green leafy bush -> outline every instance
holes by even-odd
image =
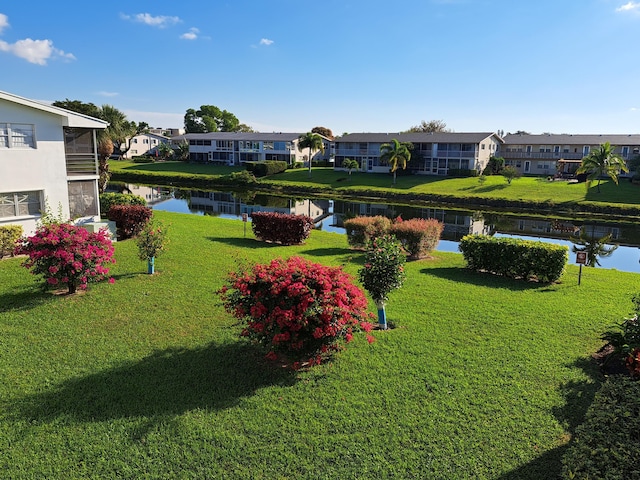
[[[346,232],[348,244],[353,247],[360,248],[365,248],[371,240],[388,232],[392,224],[391,219],[381,216],[360,216],[351,219],[345,220],[344,225]]]
[[[146,206],[134,205],[113,205],[108,212],[108,219],[116,222],[117,232],[118,238],[122,239],[126,239],[134,237],[141,231],[152,216],[152,210]]]
[[[23,227],[20,225],[8,225],[4,226],[0,226],[0,260],[5,256],[14,256],[17,243],[23,233]]]
[[[261,161],[257,162],[245,162],[245,166],[246,170],[252,173],[257,177],[262,177],[272,175],[286,171],[288,167],[287,162],[283,161]]]
[[[499,238],[482,235],[467,235],[460,240],[459,249],[462,253],[469,269],[480,272],[486,272],[518,279],[531,280],[535,279],[541,282],[552,282],[558,280],[563,273],[568,257],[568,247],[542,242],[509,238]]]
[[[603,480],[636,479],[640,478],[640,443],[638,435],[640,431],[640,383],[622,375],[612,375],[605,381],[586,414],[585,422],[577,427],[573,441],[563,458],[563,479],[598,479]]]
[[[637,294],[632,297],[632,302],[634,306],[634,312],[632,317],[624,320],[613,328],[605,332],[601,338],[607,342],[612,348],[611,352],[607,357],[605,363],[616,361],[623,362],[626,358],[632,365],[627,364],[632,373],[638,369],[634,359],[628,360],[632,353],[640,348],[640,294]]]
[[[146,200],[142,197],[137,195],[111,192],[101,193],[99,197],[100,201],[100,209],[102,216],[106,217],[110,209],[114,205],[137,205],[146,206]]]
[[[252,224],[252,229],[256,237],[261,240],[288,245],[294,245],[303,243],[309,236],[314,224],[312,219],[305,215],[284,214],[273,212],[255,212],[251,214]]]
[[[444,224],[435,219],[419,219],[417,218],[404,221],[400,219],[391,225],[389,232],[395,236],[409,255],[410,259],[417,259],[426,257],[429,253],[435,249],[439,241],[444,228]]]
[[[365,262],[363,267],[359,271],[359,278],[364,287],[369,293],[373,299],[377,304],[386,302],[391,291],[400,288],[404,282],[406,275],[404,268],[406,258],[399,243],[393,235],[386,234],[373,239],[369,244],[365,257]]]

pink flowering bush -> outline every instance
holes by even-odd
[[[354,285],[352,278],[339,267],[329,267],[310,262],[300,257],[292,257],[287,260],[276,259],[267,264],[258,264],[249,270],[229,274],[227,283],[219,292],[226,310],[247,323],[241,334],[262,345],[268,350],[267,357],[274,360],[280,358],[293,360],[292,368],[297,369],[303,366],[313,366],[330,357],[332,353],[342,348],[341,339],[350,342],[355,331],[362,329],[369,333],[373,326],[368,322],[367,301],[363,291]],[[368,342],[372,342],[374,338],[368,335]]]
[[[104,264],[114,263],[113,254],[114,250],[107,231],[92,233],[81,227],[63,223],[51,223],[39,227],[34,235],[21,240],[15,252],[29,256],[21,265],[32,269],[32,273],[44,277],[47,285],[52,287],[66,286],[69,293],[75,293],[77,288],[86,289],[89,281],[99,281],[105,279],[109,270]],[[113,282],[112,278],[108,281]]]

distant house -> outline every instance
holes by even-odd
[[[157,152],[158,146],[163,143],[169,144],[171,142],[170,138],[161,134],[146,132],[147,133],[142,133],[133,137],[129,140],[129,149],[123,156],[123,158],[131,158],[136,156],[151,155],[155,155]]]
[[[335,139],[335,168],[340,168],[343,161],[347,158],[355,160],[359,163],[361,171],[376,173],[389,172],[389,166],[384,164],[380,161],[380,146],[395,139],[402,143],[408,142],[413,144],[412,156],[410,161],[407,165],[407,169],[417,174],[447,175],[450,169],[457,169],[482,171],[488,163],[490,157],[496,154],[502,142],[501,138],[495,133],[360,133],[348,134]]]
[[[208,133],[191,133],[172,137],[171,142],[175,145],[185,141],[189,142],[189,158],[191,162],[210,163],[218,163],[228,165],[238,165],[250,161],[263,161],[270,160],[285,161],[289,164],[306,161],[310,155],[308,149],[299,150],[298,146],[300,133],[267,133],[225,132],[212,132]],[[313,153],[313,161],[329,159],[332,151],[330,139],[325,139],[325,153],[318,151]]]
[[[98,180],[98,160],[96,142],[96,131],[104,129],[109,125],[104,121],[1,91],[0,92],[0,225],[21,224],[26,234],[32,234],[35,230],[37,221],[47,205],[55,215],[60,210],[63,216],[80,222],[99,221]]]
[[[575,172],[584,157],[604,143],[608,142],[615,147],[615,152],[621,156],[627,162],[636,156],[640,154],[640,135],[634,135],[614,134],[610,135],[602,134],[587,135],[581,134],[541,134],[537,135],[523,134],[507,134],[504,138],[504,142],[498,155],[505,159],[505,165],[511,165],[523,174],[544,175],[566,174]]]

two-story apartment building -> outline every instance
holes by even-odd
[[[627,162],[636,156],[640,154],[640,135],[606,134],[595,135],[573,134],[507,134],[504,138],[504,142],[497,155],[505,159],[505,165],[512,165],[520,172],[524,174],[541,175],[569,174],[574,172],[580,165],[583,158],[603,143],[608,142],[615,147],[615,152],[621,156]]]
[[[171,142],[176,145],[184,141],[189,142],[189,157],[191,162],[216,163],[228,165],[238,165],[250,161],[264,161],[268,160],[285,161],[290,164],[307,161],[310,155],[309,149],[300,150],[298,146],[300,133],[257,133],[235,132],[210,132],[208,133],[193,133],[172,137]],[[325,139],[325,152],[317,151],[313,152],[312,160],[315,161],[327,159],[332,151],[329,139]]]
[[[1,91],[0,92],[0,225],[21,224],[26,234],[32,234],[46,205],[56,214],[60,211],[64,217],[81,221],[99,221],[98,180],[98,164],[96,132],[109,126],[104,121]]]
[[[412,157],[406,168],[417,174],[446,175],[450,169],[466,169],[482,171],[488,163],[490,157],[496,154],[503,140],[495,133],[448,133],[360,133],[348,134],[335,139],[335,168],[341,168],[342,162],[347,158],[355,160],[359,163],[361,171],[377,173],[388,172],[389,166],[380,161],[380,149],[383,144],[388,143],[395,139],[402,143],[409,142],[413,144]]]
[[[171,139],[161,134],[145,132],[131,138],[129,141],[129,149],[123,156],[123,158],[131,158],[137,156],[148,155],[152,155],[156,154],[159,145],[165,143],[171,143]]]

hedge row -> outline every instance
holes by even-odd
[[[287,162],[283,161],[260,161],[258,162],[245,162],[245,166],[246,170],[252,173],[257,177],[263,177],[276,174],[281,173],[287,170],[288,166]]]
[[[23,227],[20,225],[8,225],[4,226],[0,226],[0,260],[5,256],[13,256],[16,246],[16,242],[19,240],[23,233]]]
[[[106,217],[112,206],[117,205],[137,205],[146,206],[146,200],[142,197],[137,195],[121,193],[108,192],[106,193],[101,193],[99,197],[100,201],[100,211],[102,215]]]
[[[594,479],[611,480],[640,478],[640,383],[625,375],[612,375],[605,381],[586,414],[585,422],[577,427],[573,441],[563,458],[563,479]]]
[[[482,235],[467,235],[460,240],[459,249],[462,253],[469,269],[480,272],[487,272],[512,278],[530,280],[535,279],[542,282],[552,282],[558,280],[562,274],[568,258],[568,247],[543,242],[508,238],[500,238]]]
[[[285,214],[273,212],[255,212],[251,214],[253,234],[260,240],[288,245],[294,245],[303,243],[309,237],[314,224],[312,219],[305,215],[301,215]]]
[[[149,207],[138,205],[113,205],[108,212],[108,219],[116,222],[117,232],[118,239],[126,239],[134,237],[141,231],[152,216],[152,211]]]
[[[478,177],[479,175],[477,170],[473,169],[465,169],[453,168],[449,168],[447,174],[451,177]]]

